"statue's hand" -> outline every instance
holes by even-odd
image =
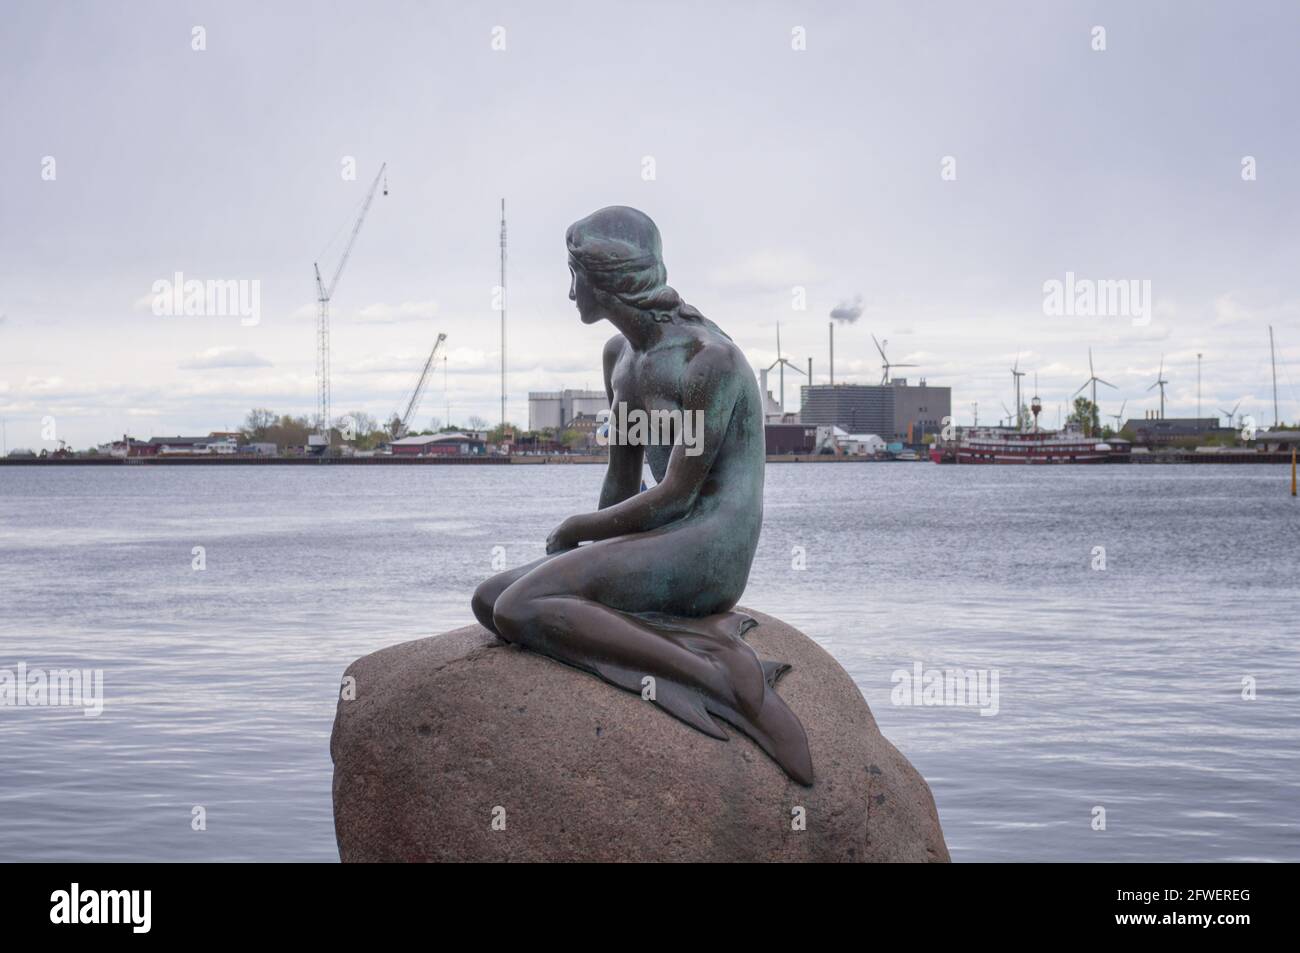
[[[551,533],[546,542],[546,553],[549,555],[576,548],[580,541],[580,531],[575,516],[566,519]]]

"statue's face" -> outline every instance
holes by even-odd
[[[583,323],[593,324],[601,320],[604,316],[597,302],[592,289],[585,276],[570,265],[571,279],[571,285],[569,294],[570,300],[574,301]]]

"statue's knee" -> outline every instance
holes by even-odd
[[[477,620],[486,628],[493,628],[492,622],[493,614],[493,605],[495,594],[491,585],[492,580],[487,580],[476,588],[471,599],[471,609]]]
[[[491,611],[492,620],[497,633],[509,641],[519,641],[527,622],[528,617],[527,598],[519,588],[513,586],[508,588],[496,598]]]

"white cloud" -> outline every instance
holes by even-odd
[[[64,380],[60,377],[55,377],[42,378],[28,377],[24,385],[24,390],[30,393],[45,394],[58,392],[64,388]]]
[[[370,323],[390,323],[431,318],[437,311],[437,301],[410,301],[393,304],[377,302],[362,309],[354,315],[358,321]]]
[[[826,278],[826,271],[801,252],[765,250],[755,253],[745,258],[713,270],[709,276],[710,280],[723,289],[752,292],[788,291],[795,286],[808,286]]]
[[[182,369],[197,369],[201,370],[231,368],[266,367],[271,366],[271,362],[247,349],[228,347],[212,347],[177,365]]]

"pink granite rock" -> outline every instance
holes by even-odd
[[[355,699],[339,701],[331,744],[336,835],[342,861],[949,861],[931,790],[910,763],[881,735],[863,697],[846,671],[812,640],[776,619],[747,609],[760,623],[746,637],[761,658],[792,663],[777,689],[808,731],[816,779],[811,789],[796,784],[746,737],[733,729],[727,742],[705,736],[635,695],[539,655],[508,646],[477,625],[387,648],[357,660],[346,671],[355,681]]]

